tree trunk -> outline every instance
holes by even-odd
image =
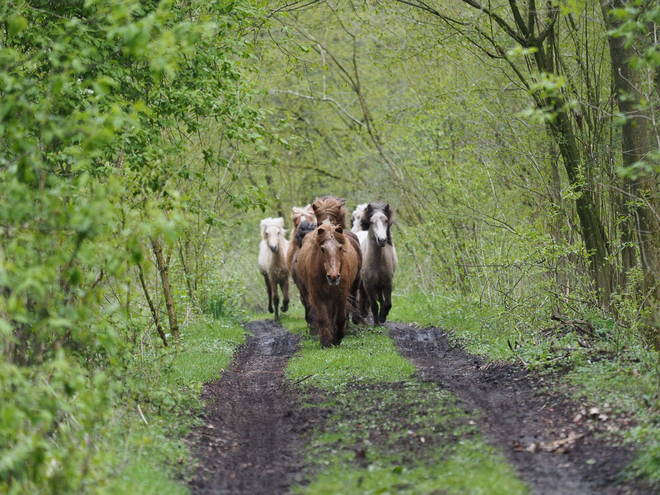
[[[651,148],[649,120],[639,108],[643,81],[640,72],[630,67],[630,61],[635,55],[632,45],[626,47],[627,38],[610,35],[608,39],[612,65],[614,86],[619,112],[627,117],[622,127],[622,159],[624,167],[631,167],[636,163],[644,160]],[[651,298],[658,301],[660,294],[660,251],[657,236],[660,231],[660,224],[651,209],[657,210],[657,179],[654,173],[627,180],[626,188],[636,201],[632,212],[636,222],[636,230],[642,268],[645,281],[644,291],[652,291]],[[620,21],[610,15],[611,9],[624,9],[628,2],[620,0],[601,0],[601,8],[606,25],[611,30],[620,27]]]
[[[613,285],[613,268],[608,260],[609,252],[606,235],[592,193],[583,186],[582,182],[583,178],[580,173],[581,157],[578,149],[572,124],[567,113],[563,109],[564,105],[562,100],[550,102],[556,113],[556,118],[549,126],[559,147],[562,158],[570,183],[578,194],[576,201],[576,208],[580,221],[582,237],[586,248],[590,255],[590,267],[593,279],[600,292],[600,297],[604,307],[608,308]]]
[[[168,346],[166,336],[160,324],[160,320],[155,306],[150,296],[144,277],[142,267],[140,264],[137,265],[138,269],[139,279],[149,307],[152,314],[157,331],[163,342],[166,347]]]
[[[172,338],[178,343],[180,339],[179,329],[176,314],[173,294],[169,278],[169,266],[163,255],[162,245],[159,239],[153,238],[151,241],[154,253],[156,257],[157,267],[160,274],[161,278],[166,305]]]

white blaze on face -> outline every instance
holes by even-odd
[[[372,215],[371,220],[371,230],[377,243],[382,247],[384,247],[387,241],[387,216],[383,213],[378,211]]]
[[[279,240],[280,228],[276,226],[269,226],[266,230],[265,236],[269,247],[272,252],[276,252],[278,248],[279,244]]]

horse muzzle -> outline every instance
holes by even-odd
[[[329,285],[334,286],[340,285],[339,284],[341,276],[339,275],[338,275],[335,277],[329,276],[331,275],[326,275]]]
[[[278,245],[269,245],[270,250],[274,253],[277,252],[278,248]]]
[[[387,243],[387,239],[385,238],[379,238],[378,237],[377,242],[380,247],[385,247],[386,243]]]

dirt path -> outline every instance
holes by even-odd
[[[421,379],[438,383],[458,396],[469,410],[483,410],[482,428],[485,435],[504,452],[511,464],[517,468],[522,479],[532,487],[532,493],[540,495],[579,494],[648,494],[653,492],[647,487],[620,482],[621,469],[632,461],[634,452],[630,446],[612,446],[597,438],[594,433],[605,429],[605,425],[587,421],[574,422],[581,406],[555,393],[539,394],[545,386],[538,379],[511,365],[487,367],[482,360],[451,346],[441,328],[415,329],[407,325],[393,323],[388,325],[391,337],[396,340],[403,355],[415,364]]]
[[[628,447],[608,445],[593,434],[603,426],[589,422],[572,422],[580,406],[554,394],[539,395],[539,380],[510,365],[486,367],[480,359],[450,346],[443,331],[439,329],[417,329],[406,325],[389,323],[390,334],[399,346],[401,353],[416,365],[420,380],[437,383],[459,397],[467,411],[483,411],[480,427],[486,437],[503,452],[535,494],[653,494],[647,487],[622,483],[619,479],[621,469],[632,460],[634,452]],[[205,385],[203,395],[207,403],[203,418],[205,424],[191,438],[200,460],[200,468],[190,486],[193,494],[286,494],[293,485],[305,482],[304,452],[306,433],[313,429],[321,428],[334,411],[315,408],[301,409],[296,386],[288,386],[283,379],[287,361],[297,348],[298,339],[270,320],[251,322],[248,327],[252,335],[221,380]]]
[[[190,486],[193,494],[269,494],[286,493],[289,487],[302,478],[302,434],[308,422],[300,417],[295,393],[283,384],[283,375],[287,360],[296,351],[298,339],[271,321],[250,322],[247,327],[252,334],[234,362],[219,381],[207,384],[202,392],[207,404],[203,417],[205,425],[193,435],[192,441],[197,447],[197,453],[201,466]]]

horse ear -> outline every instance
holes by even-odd
[[[312,205],[311,204],[313,210],[315,214],[317,213],[319,208],[317,204],[316,203],[315,201]]]
[[[366,206],[365,211],[371,213],[373,210],[373,205],[371,203]]]
[[[284,228],[284,219],[281,217],[279,217],[275,219],[274,224],[279,227],[282,228]]]
[[[393,209],[388,202],[385,207],[385,213],[388,218],[388,220],[390,219],[393,213]]]

